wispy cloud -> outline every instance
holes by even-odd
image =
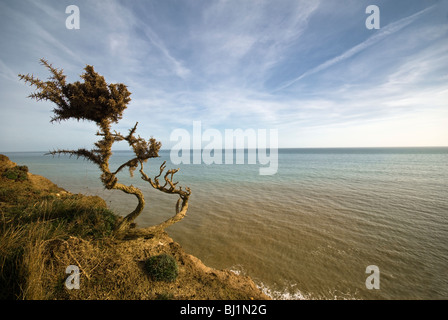
[[[214,1],[203,11],[201,19],[192,26],[191,44],[198,61],[198,71],[211,75],[218,75],[224,80],[228,77],[235,82],[235,75],[241,79],[249,79],[256,82],[259,78],[264,77],[266,72],[283,58],[282,51],[295,42],[306,29],[309,18],[319,6],[320,1],[283,1],[279,2],[265,1],[248,1],[237,4],[231,1]]]
[[[139,26],[143,31],[150,43],[156,47],[162,54],[165,59],[171,67],[171,68],[177,76],[183,79],[187,77],[190,72],[189,68],[184,67],[182,62],[174,58],[169,51],[162,41],[158,36],[149,26],[144,24],[140,22]]]
[[[189,128],[194,120],[201,120],[204,128],[278,128],[280,136],[280,146],[335,146],[357,144],[365,137],[367,145],[382,144],[387,131],[403,143],[411,143],[393,127],[393,122],[405,131],[419,123],[422,142],[427,136],[427,144],[440,144],[435,134],[426,132],[430,123],[439,134],[445,132],[441,125],[448,117],[446,110],[447,92],[444,86],[448,73],[448,29],[443,2],[406,1],[408,16],[402,17],[401,2],[383,2],[380,12],[387,12],[386,25],[369,33],[364,28],[365,6],[358,1],[334,2],[296,0],[200,1],[126,1],[110,0],[106,2],[79,1],[81,16],[81,30],[65,30],[65,7],[60,1],[0,2],[0,19],[5,44],[0,53],[0,93],[7,98],[0,103],[1,110],[8,110],[8,116],[19,115],[10,105],[28,108],[31,103],[25,98],[29,88],[17,82],[16,73],[35,72],[42,79],[48,75],[37,63],[37,58],[46,57],[68,73],[70,80],[78,80],[84,64],[92,64],[108,81],[125,83],[132,92],[132,100],[116,130],[126,130],[136,122],[140,122],[139,133],[143,136],[155,136],[167,146],[171,130],[180,127]],[[55,140],[54,127],[48,124],[50,104],[41,104],[38,112],[33,109],[32,124],[46,137],[36,142],[46,150]],[[80,137],[74,124],[66,127],[68,140],[76,147],[75,137]],[[0,149],[26,149],[25,143],[19,146],[1,140]],[[17,132],[20,127],[2,121],[3,132]],[[376,128],[383,131],[377,142],[370,135]],[[87,147],[94,139],[85,134],[81,143]],[[415,132],[408,132],[409,136],[415,137]]]
[[[13,72],[14,71],[10,68],[0,59],[0,75],[6,79],[10,81],[16,81],[17,79],[17,75]]]
[[[338,56],[326,61],[323,63],[305,72],[298,77],[282,85],[273,91],[278,91],[286,88],[310,75],[317,73],[330,67],[345,60],[350,58],[360,52],[376,44],[381,41],[385,38],[392,35],[401,30],[429,11],[433,10],[435,6],[433,6],[422,10],[410,16],[390,24],[380,29],[377,33],[361,43],[345,51],[345,52]]]

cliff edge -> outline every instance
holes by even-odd
[[[182,247],[165,233],[150,239],[143,238],[127,240],[113,238],[112,227],[118,217],[108,209],[104,200],[99,197],[70,193],[43,177],[29,173],[27,166],[18,166],[3,155],[0,155],[0,238],[0,299],[85,299],[144,300],[163,299],[192,300],[196,299],[227,300],[270,299],[255,284],[249,277],[238,275],[228,270],[217,270],[206,266],[197,258],[185,252]],[[145,260],[163,253],[170,255],[176,260],[178,267],[178,275],[175,281],[169,282],[153,280],[145,271]],[[65,272],[70,265],[79,268],[79,289],[68,289],[66,282],[70,274]]]

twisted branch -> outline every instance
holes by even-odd
[[[175,211],[175,215],[161,223],[157,225],[145,228],[134,229],[130,229],[127,234],[127,237],[149,237],[162,232],[168,227],[184,218],[188,209],[188,203],[191,193],[191,189],[187,187],[183,191],[182,187],[175,187],[179,182],[173,182],[174,173],[178,173],[179,169],[171,169],[166,172],[164,176],[164,181],[163,186],[160,182],[159,179],[166,167],[166,160],[160,167],[160,173],[152,180],[143,170],[143,162],[139,162],[141,166],[139,171],[143,180],[146,181],[154,188],[165,193],[174,194],[178,194],[179,198],[176,203]]]
[[[83,157],[92,162],[99,165],[102,161],[100,156],[97,155],[91,151],[85,149],[71,150],[59,149],[47,153],[45,154],[56,156],[54,155],[67,154],[70,156],[76,155],[78,159],[79,157]]]

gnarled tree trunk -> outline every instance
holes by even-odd
[[[133,222],[139,215],[143,211],[145,204],[145,202],[143,194],[140,189],[136,188],[132,186],[127,186],[117,182],[113,189],[121,190],[126,193],[135,195],[138,201],[138,203],[135,209],[120,221],[116,228],[116,233],[122,233],[126,231]]]

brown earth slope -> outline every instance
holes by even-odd
[[[207,267],[197,258],[185,252],[179,243],[174,242],[166,232],[149,240],[143,238],[128,240],[117,239],[112,236],[94,237],[63,233],[64,222],[59,223],[57,219],[45,217],[25,226],[13,225],[13,221],[30,221],[30,212],[35,212],[41,208],[43,212],[62,204],[75,204],[80,211],[95,208],[106,210],[107,206],[103,199],[97,197],[74,195],[59,187],[46,178],[29,173],[24,181],[12,180],[4,175],[7,171],[16,168],[16,164],[12,162],[4,155],[0,155],[0,236],[0,254],[4,257],[15,257],[0,259],[0,278],[5,291],[8,284],[14,292],[10,295],[19,299],[110,299],[129,300],[152,299],[211,299],[215,300],[234,299],[270,299],[254,283],[249,277],[238,275],[228,270],[217,270]],[[174,257],[179,267],[179,274],[174,282],[153,281],[144,270],[144,263],[148,258],[165,252]],[[64,285],[67,278],[66,269],[69,265],[78,266],[80,271],[80,288],[70,290]],[[16,217],[22,214],[26,218]],[[16,255],[15,250],[21,253]]]

